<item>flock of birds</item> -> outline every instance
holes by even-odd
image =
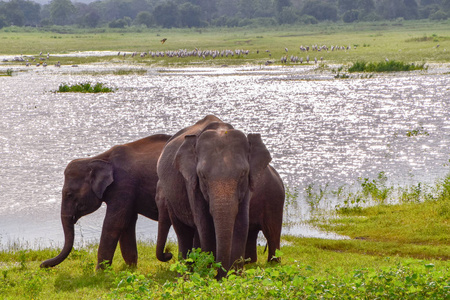
[[[33,56],[28,57],[23,55],[16,57],[13,58],[12,61],[17,62],[25,62],[27,67],[32,66],[30,65],[35,64],[37,68],[38,67],[42,65],[43,67],[47,67],[47,62],[50,58],[50,53],[47,53],[47,54],[46,58],[42,57],[42,52],[40,52],[38,60]],[[60,61],[58,61],[53,65],[56,67],[61,67],[61,65]],[[3,62],[8,62],[8,60],[3,58]]]
[[[221,57],[239,57],[246,56],[251,52],[248,50],[239,49],[233,50],[201,50],[197,48],[193,50],[182,49],[173,51],[163,51],[133,52],[131,54],[131,58],[139,56],[143,58],[150,55],[152,58],[163,57],[170,57],[168,58],[176,57],[180,58],[189,57],[196,57],[205,59],[210,57],[213,59]],[[351,46],[343,46],[333,45],[329,47],[325,45],[318,45],[317,44],[310,46],[305,46],[301,45],[298,49],[302,52],[307,52],[314,51],[318,52],[341,51],[351,50]],[[304,62],[308,63],[313,60],[307,54],[305,60],[297,55],[292,54],[289,58],[289,61],[293,63]],[[287,63],[288,61],[288,55],[283,55],[280,60],[281,63]],[[118,52],[118,56],[126,57],[127,53]],[[272,55],[270,50],[264,50],[269,56],[270,59]],[[318,64],[318,58],[314,56],[314,63]],[[164,39],[160,41],[162,44],[168,39]],[[285,53],[289,52],[289,48],[285,48]],[[266,65],[274,62],[269,60],[268,60]],[[323,56],[321,56],[319,61],[323,61]],[[261,53],[257,49],[256,54]]]
[[[148,56],[154,58],[162,57],[175,58],[195,57],[204,59],[209,58],[216,59],[214,58],[243,57],[249,55],[251,51],[242,49],[228,50],[203,50],[195,48],[197,49],[191,50],[184,49],[176,50],[137,52],[118,52],[117,56],[121,56],[125,59],[128,55],[133,58],[139,56],[143,58]],[[346,51],[352,49],[350,46],[343,46],[333,45],[329,47],[325,45],[317,45],[305,46],[301,45],[299,48],[300,52],[308,53],[305,60],[297,55],[291,54],[288,59],[289,48],[285,48],[286,54],[281,57],[280,62],[285,64],[289,61],[292,63],[299,63],[303,64],[305,62],[309,64],[311,60],[316,64],[324,59],[321,55],[318,60],[316,55],[313,60],[309,53],[315,52]],[[21,62],[25,62],[27,67],[33,65],[37,67],[41,66],[46,67],[50,58],[50,53],[47,53],[46,57],[40,52],[38,59],[33,56],[28,57],[23,55],[13,58],[12,61]],[[267,65],[275,62],[271,60],[272,55],[270,50],[263,51],[269,56],[269,60],[265,61]],[[59,68],[62,64],[58,61],[53,65]],[[164,39],[160,41],[163,45],[167,39]],[[8,61],[7,59],[3,59],[4,63]],[[261,53],[257,49],[256,54]]]

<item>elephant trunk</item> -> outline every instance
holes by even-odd
[[[53,267],[59,264],[65,260],[70,253],[72,249],[74,242],[74,230],[75,218],[71,215],[62,215],[61,218],[62,223],[64,232],[65,240],[64,246],[62,250],[59,255],[53,258],[47,260],[41,263],[40,267],[43,268]]]
[[[227,270],[231,268],[232,264],[231,257],[233,245],[233,237],[235,222],[238,210],[238,201],[233,197],[221,197],[219,198],[215,198],[211,207],[215,230],[216,238],[216,261],[221,262],[223,267]],[[219,274],[219,276],[223,274]]]

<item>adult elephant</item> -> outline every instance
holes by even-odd
[[[258,180],[256,186],[255,190],[252,194],[250,201],[249,216],[249,228],[247,241],[245,251],[245,259],[250,258],[250,262],[257,262],[257,241],[258,233],[262,231],[267,241],[268,249],[268,256],[267,261],[279,261],[279,258],[275,257],[276,250],[280,248],[280,244],[285,196],[285,189],[281,178],[277,172],[272,166],[268,165]],[[161,200],[158,204],[160,218],[159,223],[158,240],[156,250],[156,255],[159,260],[164,262],[169,260],[173,257],[171,253],[164,253],[165,244],[171,224],[167,209],[166,203]],[[195,237],[193,247],[200,247],[200,245],[196,245],[196,239]]]
[[[138,213],[154,220],[158,220],[158,212],[155,200],[157,179],[156,166],[160,153],[170,136],[162,134],[157,134],[126,144],[115,146],[103,153],[91,158],[84,158],[71,161],[66,168],[64,174],[65,178],[62,193],[61,218],[65,237],[65,244],[59,255],[42,263],[41,267],[53,267],[65,260],[72,250],[74,239],[74,225],[80,217],[91,213],[98,209],[104,201],[107,205],[107,208],[102,230],[98,253],[97,269],[101,268],[106,264],[111,264],[117,244],[119,241],[123,258],[128,265],[136,265],[138,256],[137,250],[135,229]]]
[[[167,238],[167,228],[172,224],[177,235],[179,251],[184,258],[192,247],[196,232],[203,251],[212,251],[225,269],[229,269],[235,261],[244,256],[249,227],[249,208],[251,192],[255,187],[258,178],[267,167],[271,159],[270,154],[263,143],[259,134],[250,134],[246,136],[240,131],[223,122],[215,116],[209,115],[195,124],[180,131],[171,138],[164,148],[158,163],[157,172],[159,177],[156,200],[158,207],[162,211],[167,211],[167,216],[162,216],[158,225],[158,243]],[[170,259],[171,255],[167,253],[162,255],[162,260]],[[220,271],[219,277],[225,275]],[[168,217],[170,221],[163,221]]]

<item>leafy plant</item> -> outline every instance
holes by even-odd
[[[429,136],[429,133],[425,130],[423,126],[421,126],[413,130],[407,131],[406,135],[407,137],[420,136]]]
[[[306,201],[309,205],[311,209],[312,210],[313,210],[317,209],[321,201],[325,196],[327,192],[328,182],[323,189],[320,185],[317,192],[314,189],[314,183],[310,183],[305,189],[305,194]]]
[[[104,93],[113,92],[113,89],[106,87],[104,87],[102,83],[97,83],[93,85],[89,82],[84,82],[86,83],[81,83],[73,85],[63,84],[62,83],[59,87],[58,92],[69,92],[90,93]]]
[[[383,171],[378,174],[376,179],[371,180],[368,178],[360,178],[361,185],[364,196],[370,196],[374,200],[379,203],[384,204],[387,199],[390,193],[393,189],[393,187],[386,187],[387,177]]]
[[[349,75],[344,73],[342,74],[337,73],[334,77],[336,79],[347,79],[351,77]]]
[[[395,72],[402,71],[423,70],[425,64],[416,65],[413,63],[409,64],[399,61],[392,60],[388,60],[377,63],[372,62],[368,63],[364,61],[358,61],[353,64],[349,69],[348,67],[348,72]]]

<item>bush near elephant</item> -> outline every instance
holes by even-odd
[[[193,246],[194,238],[197,239],[203,251],[210,251],[214,253],[217,261],[222,263],[224,268],[228,269],[239,259],[248,255],[256,261],[256,235],[261,229],[270,236],[269,260],[275,253],[275,249],[279,247],[284,199],[284,187],[276,171],[268,165],[271,157],[259,134],[246,135],[214,116],[209,115],[192,126],[182,129],[168,141],[160,157],[157,170],[159,179],[157,187],[156,201],[160,215],[158,226],[157,258],[166,262],[173,256],[169,253],[163,253],[168,231],[172,224],[177,235],[179,250],[184,259]],[[264,192],[277,198],[274,205],[264,198]],[[272,191],[263,189],[272,183],[276,184]],[[250,215],[250,202],[256,206]],[[225,275],[223,271],[219,271],[218,278]],[[253,202],[249,199],[255,194]],[[259,202],[266,202],[259,207]],[[254,246],[246,246],[249,242]],[[274,224],[269,225],[271,219]]]
[[[98,252],[97,269],[112,263],[115,250],[119,241],[123,258],[128,265],[136,265],[138,258],[135,227],[138,213],[154,220],[158,220],[158,212],[155,199],[157,179],[156,164],[165,144],[171,136],[163,134],[157,134],[126,144],[115,146],[103,153],[91,158],[84,158],[71,161],[66,168],[64,174],[65,178],[62,193],[61,217],[65,238],[65,244],[59,255],[42,263],[41,267],[53,267],[65,260],[72,250],[74,239],[74,226],[79,218],[96,211],[104,201],[107,205]]]

